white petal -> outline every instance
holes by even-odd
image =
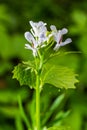
[[[29,44],[25,44],[25,48],[31,50],[32,50],[34,57],[37,56],[37,48],[32,48]]]
[[[65,34],[69,31],[65,28],[63,28],[61,31],[62,34]]]
[[[51,25],[50,27],[52,31],[57,31],[56,26],[55,25]]]
[[[64,43],[63,41],[60,45],[63,46],[72,42],[71,38],[67,38]]]
[[[45,34],[47,30],[46,26],[45,28],[46,23],[42,22],[43,21],[37,22],[30,21],[30,24],[32,27],[31,31],[35,38],[36,37],[40,37],[40,36],[43,32]]]
[[[65,41],[65,42],[70,43],[72,42],[72,39],[71,38],[67,38]]]
[[[33,49],[29,44],[25,44],[25,48],[30,50],[34,50]]]
[[[43,22],[44,21],[40,21],[36,24],[38,24],[38,27],[44,26],[48,24]]]
[[[33,21],[29,21],[29,22],[32,27],[35,26],[34,22]]]
[[[46,33],[47,31],[47,30],[46,26],[42,26],[40,29],[40,30],[42,33]]]
[[[55,40],[58,44],[59,43],[62,36],[61,31],[60,29],[55,35]]]
[[[29,32],[25,32],[24,37],[25,35],[25,37],[30,43],[35,42],[35,41],[31,33]]]
[[[57,43],[53,49],[56,51],[59,49],[60,45],[60,44]]]
[[[31,21],[29,22],[30,24],[34,29],[34,27],[39,28],[43,26],[48,25],[42,21],[36,22]]]
[[[41,36],[39,38],[43,40],[47,39],[46,38],[45,34],[43,33],[39,35]]]
[[[36,23],[32,21],[29,22],[32,28],[31,30],[34,32],[32,33],[36,38],[38,35],[38,30],[37,23]]]

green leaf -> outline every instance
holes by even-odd
[[[46,113],[45,114],[43,122],[43,124],[45,124],[51,116],[60,105],[63,100],[65,96],[63,93],[62,95],[58,96],[53,103],[51,107],[50,107],[48,112]]]
[[[30,67],[23,64],[19,64],[14,68],[13,73],[13,79],[16,78],[20,83],[20,85],[28,85],[30,88],[34,88],[35,86],[35,74],[34,70]]]
[[[76,78],[77,75],[72,71],[73,70],[66,67],[60,66],[59,65],[57,66],[55,65],[53,66],[50,64],[51,65],[47,64],[46,65],[44,68],[42,75],[43,79],[43,83],[47,83],[59,88],[65,88],[66,89],[71,88],[75,88],[75,83],[79,82],[78,81]]]
[[[71,130],[71,128],[70,127],[62,126],[53,126],[55,127],[51,127],[46,130]]]
[[[63,111],[58,112],[55,116],[53,120],[54,121],[52,121],[49,123],[53,126],[57,126],[61,125],[64,121],[64,120],[70,113],[69,109],[68,111],[65,112]]]
[[[60,105],[63,100],[65,96],[63,93],[62,95],[58,96],[53,103],[50,109],[52,111],[53,111]]]

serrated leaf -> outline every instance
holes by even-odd
[[[55,66],[47,65],[46,65],[42,74],[43,80],[44,83],[48,83],[56,87],[61,88],[65,88],[66,89],[71,88],[75,88],[75,83],[79,82],[78,81],[76,78],[77,75],[72,71],[73,70],[66,67],[60,66],[53,65]]]
[[[55,127],[51,127],[46,130],[71,130],[71,128],[66,126],[53,126]]]
[[[31,67],[30,68],[23,64],[19,64],[14,68],[13,73],[13,79],[16,78],[20,83],[20,85],[28,85],[29,87],[34,88],[35,86],[35,74]]]

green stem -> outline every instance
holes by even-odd
[[[43,64],[43,57],[38,49],[38,60],[37,58],[35,59],[36,65],[36,71],[37,69],[36,78],[36,130],[40,130],[41,129],[40,126],[41,128],[40,123],[40,91],[41,83],[40,78]],[[39,62],[38,63],[38,61],[39,61]]]
[[[40,76],[41,75],[37,74],[36,81],[36,124],[37,130],[40,130]]]

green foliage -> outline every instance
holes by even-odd
[[[76,74],[74,74],[74,72],[70,69],[66,67],[58,66],[52,65],[54,66],[50,65],[46,65],[45,70],[42,74],[43,76],[44,74],[43,78],[43,82],[51,84],[56,87],[61,88],[65,88],[66,89],[71,88],[75,88],[75,85],[73,85],[79,81],[76,79]],[[45,73],[46,71],[46,75]]]
[[[21,100],[24,101],[29,94],[27,90],[25,88],[21,88],[21,90],[19,89],[17,90],[16,88],[15,91],[10,89],[4,90],[0,90],[0,103],[3,105],[0,105],[0,118],[1,116],[0,123],[0,130],[6,130],[4,129],[10,130],[14,130],[16,128],[17,128],[16,130],[23,130],[24,128],[23,129],[23,124],[22,124],[24,119],[21,117],[20,110],[17,104],[18,100],[18,95],[22,96],[21,97]],[[13,126],[10,122],[10,125],[7,121],[4,126],[4,122],[5,120],[3,119],[9,120],[13,120],[14,118],[15,128]],[[19,125],[20,123],[20,127]]]
[[[80,82],[76,90],[72,92],[73,91],[69,90],[66,95],[67,95],[67,100],[62,104],[66,104],[63,108],[63,110],[67,109],[72,108],[72,114],[70,114],[68,118],[67,116],[65,123],[63,120],[63,125],[61,125],[59,120],[57,121],[58,125],[64,126],[64,123],[69,124],[72,128],[74,130],[87,130],[87,109],[86,111],[87,105],[87,69],[87,14],[87,0],[80,1],[74,0],[75,1],[65,0],[58,1],[56,0],[46,0],[42,1],[40,0],[34,1],[36,0],[30,1],[26,0],[22,1],[2,0],[0,2],[0,130],[25,130],[23,119],[21,118],[18,106],[17,105],[18,101],[17,100],[17,95],[21,93],[21,98],[24,107],[25,113],[26,111],[29,118],[31,114],[31,118],[33,122],[32,124],[35,125],[34,122],[35,110],[35,102],[33,97],[33,93],[29,89],[25,92],[19,85],[14,79],[14,81],[10,78],[13,67],[15,65],[23,60],[27,60],[32,59],[31,53],[27,50],[24,49],[24,43],[27,43],[24,39],[23,33],[28,30],[29,25],[27,21],[30,20],[38,21],[41,20],[45,21],[49,24],[55,24],[58,28],[66,27],[68,28],[73,41],[71,45],[67,46],[66,45],[67,50],[75,51],[79,51],[82,53],[80,54],[72,54],[62,57],[58,58],[58,60],[54,60],[51,62],[53,67],[55,61],[55,65],[61,64],[63,65],[74,69],[76,73],[79,73],[80,77]],[[56,100],[57,95],[60,93],[57,88],[52,86],[48,84],[46,84],[42,91],[45,91],[41,97],[41,102],[43,101],[41,112],[41,114],[44,118],[45,113],[47,112],[53,103],[54,99]],[[50,118],[46,124],[48,125],[50,121]],[[61,115],[58,110],[55,112]],[[30,100],[27,102],[28,97]],[[53,116],[50,117],[53,118]]]
[[[24,64],[20,64],[16,66],[13,71],[13,78],[16,78],[20,83],[20,85],[27,85],[31,88],[35,88],[35,73],[32,69],[28,67],[28,69]]]
[[[15,90],[9,90],[11,89],[6,90],[2,91],[4,90],[0,90],[0,103],[7,104],[16,104],[18,100],[18,95],[19,95],[23,98],[20,100],[25,100],[29,93],[28,93],[26,89],[22,88],[21,87],[21,91],[18,87],[18,89],[14,91]],[[4,97],[4,98],[3,99],[3,97]]]
[[[48,83],[54,86],[59,88],[63,88],[67,89],[70,88],[75,88],[75,83],[79,82],[78,81],[76,78],[77,75],[70,69],[66,67],[59,66],[55,66],[54,64],[54,66],[46,64],[43,70],[42,75],[42,83],[45,84],[43,83]],[[27,66],[23,64],[20,64],[14,68],[13,73],[13,78],[16,78],[18,81],[19,79],[20,85],[27,85],[31,87],[31,88],[35,88],[35,75],[36,77],[35,73],[34,68],[30,68],[33,66]]]
[[[18,98],[19,108],[21,116],[23,119],[28,129],[29,127],[30,129],[30,123],[27,117],[26,116],[25,112],[24,112],[22,104],[21,97],[19,96]]]
[[[8,62],[4,61],[0,61],[0,66],[1,64],[0,69],[0,75],[2,76],[6,71],[11,69],[12,68],[12,64]]]
[[[49,120],[52,115],[60,105],[62,102],[65,96],[64,95],[63,93],[62,95],[58,96],[53,103],[49,109],[49,111],[47,111],[42,122],[42,124],[46,125],[44,124]],[[53,122],[54,122],[54,121],[53,120]]]
[[[63,126],[59,126],[58,128],[58,126],[54,126],[54,127],[49,128],[46,130],[71,130],[70,127]]]

